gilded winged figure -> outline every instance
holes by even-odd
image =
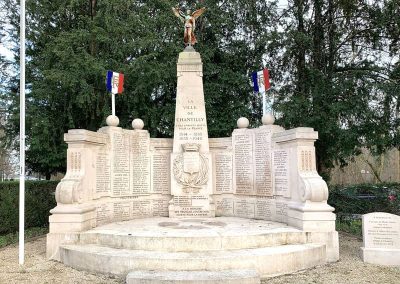
[[[184,43],[187,45],[193,45],[198,42],[197,41],[194,32],[196,19],[200,16],[205,12],[206,8],[202,7],[204,8],[199,9],[192,13],[191,14],[191,10],[187,10],[186,14],[185,14],[178,8],[172,8],[172,9],[174,13],[184,24]]]

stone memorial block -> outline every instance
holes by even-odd
[[[212,157],[209,151],[207,124],[205,108],[202,75],[202,65],[200,54],[194,51],[193,47],[187,47],[184,52],[180,52],[177,67],[177,74],[178,78],[174,129],[173,152],[171,155],[171,193],[173,196],[169,211],[171,217],[208,217],[215,216],[215,210],[212,205],[210,196],[213,192],[213,183]]]
[[[263,196],[273,196],[272,175],[272,158],[271,139],[272,133],[271,129],[263,128],[255,129],[254,136],[254,143],[255,177],[255,191],[256,195]]]
[[[130,157],[129,136],[129,132],[128,132],[118,128],[114,131],[110,131],[111,139],[111,155],[112,159],[111,168],[111,180],[112,196],[128,196],[131,194],[130,187]]]
[[[95,193],[96,193],[95,197],[110,196],[111,194],[111,169],[110,150],[110,146],[108,142],[107,144],[100,146],[97,152],[96,159],[95,158],[96,164],[96,175],[95,179],[96,183]]]
[[[288,215],[288,201],[284,198],[280,197],[276,197],[275,202],[275,221],[283,223],[287,223]]]
[[[234,197],[232,194],[228,195],[223,194],[225,195],[214,195],[214,199],[216,211],[216,216],[234,216]]]
[[[363,243],[363,247],[361,248],[363,261],[370,263],[384,265],[393,265],[400,266],[400,216],[387,213],[377,212],[363,215],[362,219]]]
[[[273,221],[276,219],[276,211],[275,198],[273,197],[257,197],[256,199],[255,212],[255,219],[259,219]]]
[[[254,172],[255,168],[254,163],[254,131],[247,129],[237,129],[233,131],[232,139],[234,158],[233,162],[234,164],[234,169],[233,173],[234,179],[234,193],[242,195],[255,195],[254,184]]]
[[[109,202],[104,202],[100,203],[99,201],[96,206],[96,222],[97,226],[104,225],[102,224],[107,224],[113,221],[114,217],[113,212],[113,204]]]
[[[157,152],[152,154],[151,158],[152,186],[152,194],[170,194],[170,152],[164,153]]]
[[[287,149],[275,149],[273,153],[274,180],[275,194],[278,195],[288,197],[290,196],[290,187],[289,182],[290,184],[289,171],[289,154]]]
[[[234,216],[246,218],[255,218],[256,206],[256,198],[247,196],[237,196],[234,200]]]
[[[233,193],[233,157],[231,152],[226,151],[220,152],[213,153],[214,167],[213,165],[214,173],[214,179],[215,183],[214,188],[215,189],[214,194]]]
[[[131,195],[135,196],[138,195],[149,195],[151,192],[150,171],[151,167],[150,162],[151,162],[149,149],[150,145],[150,136],[147,130],[135,130],[129,135],[130,141],[130,151],[131,189]]]

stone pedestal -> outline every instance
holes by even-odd
[[[209,151],[209,146],[203,86],[202,74],[202,64],[200,54],[191,47],[187,47],[184,52],[180,52],[177,67],[177,90],[174,133],[173,146],[173,152],[171,155],[171,193],[172,197],[169,208],[169,217],[211,217],[216,215],[211,196],[213,191],[212,170],[212,158]]]

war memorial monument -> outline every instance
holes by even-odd
[[[261,278],[288,273],[339,260],[338,234],[335,229],[335,215],[332,207],[327,204],[328,190],[326,183],[317,173],[314,143],[319,134],[311,128],[298,128],[287,130],[275,125],[273,115],[264,116],[260,127],[250,130],[247,118],[239,118],[231,137],[208,138],[203,86],[203,67],[200,53],[193,49],[195,20],[205,9],[185,14],[175,8],[174,13],[184,21],[186,49],[179,54],[177,65],[177,91],[173,138],[151,138],[140,119],[132,121],[133,130],[118,128],[118,117],[110,115],[107,119],[107,125],[96,132],[80,129],[70,129],[64,138],[68,145],[66,174],[57,187],[56,196],[57,206],[51,210],[50,231],[47,237],[47,256],[74,268],[126,277],[128,283],[259,283]]]

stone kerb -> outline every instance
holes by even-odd
[[[367,214],[362,216],[363,247],[361,247],[361,257],[364,262],[375,264],[393,266],[400,266],[400,216],[392,214],[380,212],[376,212]]]

